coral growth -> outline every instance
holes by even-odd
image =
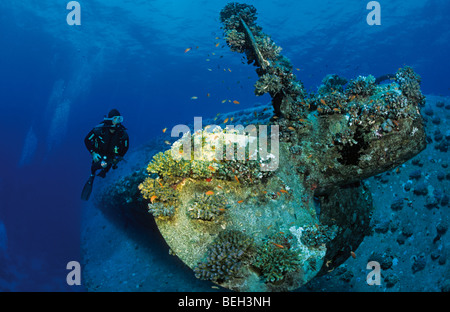
[[[313,226],[309,226],[304,229],[302,233],[301,240],[303,244],[308,246],[317,248],[328,243],[330,241],[335,237],[337,231],[336,230],[337,227],[335,225],[331,227],[324,225],[315,225]]]
[[[159,179],[146,178],[143,183],[139,184],[139,188],[144,198],[152,201],[173,203],[174,205],[177,201],[177,192],[171,187],[164,183]]]
[[[161,202],[157,202],[155,203],[149,203],[148,206],[148,212],[149,212],[156,218],[162,219],[167,218],[169,219],[173,217],[175,213],[175,207]]]
[[[253,5],[242,4],[235,2],[231,2],[222,9],[220,13],[220,19],[227,29],[231,29],[243,27],[240,23],[241,18],[249,27],[255,25],[256,18],[256,9]]]
[[[340,114],[345,116],[347,123],[345,127],[341,127],[340,131],[333,133],[333,144],[349,144],[349,146],[360,143],[357,137],[358,133],[371,134],[370,138],[378,139],[393,131],[399,131],[401,126],[400,120],[405,118],[416,119],[421,117],[418,107],[423,99],[419,87],[420,77],[408,67],[399,70],[394,81],[389,84],[376,85],[374,77],[370,75],[366,77],[361,76],[350,81],[345,87],[342,83],[346,82],[335,75],[328,75],[323,81],[316,94],[311,95],[307,101],[316,108],[319,115]]]
[[[255,25],[256,15],[256,8],[251,5],[241,4],[235,2],[227,4],[221,11],[220,16],[221,21],[224,25],[225,32],[224,33],[226,41],[232,51],[245,52],[250,63],[256,60],[256,55],[247,47],[245,39],[245,31],[241,21],[244,21],[252,32],[259,32],[259,27]]]
[[[188,216],[194,219],[199,219],[209,221],[222,214],[226,211],[227,207],[227,202],[226,197],[220,194],[216,194],[210,195],[203,194],[195,197],[193,201],[192,207],[188,209]]]
[[[265,74],[260,77],[260,78],[255,84],[255,93],[258,97],[266,93],[274,94],[274,95],[280,92],[283,90],[283,86],[280,77],[276,75]]]
[[[410,99],[414,101],[416,105],[425,106],[425,98],[422,94],[420,90],[420,85],[421,79],[420,75],[416,74],[411,67],[407,66],[399,69],[396,74],[396,80],[399,84],[403,94]]]
[[[160,152],[153,156],[153,160],[149,163],[147,167],[147,171],[151,174],[153,173],[157,175],[162,178],[177,177],[185,177],[189,175],[190,169],[190,165],[189,161],[183,160],[175,160],[172,155],[171,150],[168,150],[164,152]]]
[[[348,82],[347,79],[337,76],[339,75],[333,74],[329,74],[322,80],[322,84],[319,87],[318,92],[321,93],[330,93],[335,91],[342,92],[343,92],[343,86]]]
[[[287,273],[297,271],[299,267],[300,261],[298,254],[291,249],[292,241],[292,236],[279,233],[265,240],[262,245],[257,248],[257,255],[253,261],[252,265],[258,269],[266,282],[273,283],[283,280]]]
[[[221,231],[214,241],[210,244],[205,261],[201,262],[194,268],[195,276],[200,279],[206,280],[210,280],[214,282],[221,283],[237,276],[244,262],[249,260],[252,256],[253,250],[253,239],[238,231],[233,230]]]
[[[268,37],[259,37],[256,39],[259,50],[261,53],[264,59],[274,61],[279,59],[282,48],[278,46]]]
[[[366,97],[371,95],[374,93],[376,85],[375,84],[376,78],[371,75],[367,76],[359,76],[355,79],[350,81],[347,86],[345,91],[348,96],[359,96]]]
[[[260,79],[255,85],[255,94],[260,95],[268,93],[273,97],[279,97],[272,102],[277,116],[281,114],[280,107],[283,98],[286,97],[297,101],[301,101],[305,97],[306,93],[301,82],[296,81],[292,72],[293,67],[288,59],[280,54],[282,49],[278,46],[255,24],[256,16],[256,9],[252,6],[244,4],[230,3],[220,13],[221,21],[224,25],[224,32],[225,38],[232,51],[242,52],[246,54],[247,61],[261,67],[258,71]],[[251,33],[251,35],[246,34],[248,29]]]
[[[202,145],[202,153],[200,157],[194,159],[195,151],[192,151],[190,160],[186,160],[182,158],[176,160],[173,156],[173,151],[179,150],[182,145],[183,138],[173,144],[172,149],[165,152],[156,154],[148,165],[147,170],[149,174],[157,174],[163,183],[170,185],[177,184],[185,178],[190,178],[199,180],[214,178],[223,180],[234,181],[244,184],[254,184],[259,183],[264,179],[271,175],[271,171],[262,171],[260,166],[268,161],[261,158],[260,152],[256,155],[255,159],[250,159],[249,151],[248,147],[250,135],[242,133],[236,129],[230,129],[224,130],[218,127],[212,133],[205,129],[193,134],[192,141],[199,139]],[[227,144],[231,143],[234,148],[232,156],[227,154]],[[238,155],[238,148],[244,151],[244,155]],[[236,144],[231,141],[236,139]],[[241,140],[238,138],[245,138],[245,140]]]

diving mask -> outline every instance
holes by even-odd
[[[112,116],[114,117],[110,118],[105,117],[104,120],[108,120],[112,121],[113,124],[118,124],[123,122],[123,116]]]

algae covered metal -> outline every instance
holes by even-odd
[[[420,77],[409,67],[401,68],[386,84],[380,84],[373,76],[357,77],[349,81],[336,75],[327,75],[315,94],[308,94],[293,73],[290,61],[281,54],[281,50],[262,30],[256,23],[256,9],[248,4],[228,3],[220,13],[225,38],[232,51],[245,54],[249,64],[254,63],[259,79],[255,84],[255,95],[270,94],[275,115],[264,125],[256,119],[254,125],[221,128],[212,124],[192,132],[188,131],[166,151],[158,153],[148,165],[146,179],[138,186],[148,210],[154,217],[161,233],[175,255],[194,271],[197,277],[236,291],[288,291],[298,288],[317,276],[332,270],[346,260],[370,231],[369,224],[373,208],[371,194],[362,181],[369,177],[396,167],[422,151],[426,145],[425,134],[420,111],[425,99],[420,91]]]

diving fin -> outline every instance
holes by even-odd
[[[82,191],[81,198],[82,200],[87,201],[88,201],[92,191],[94,178],[95,178],[95,175],[91,175],[89,179],[84,186]]]

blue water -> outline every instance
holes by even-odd
[[[194,116],[210,117],[219,112],[231,111],[269,102],[269,96],[255,97],[253,85],[257,79],[254,67],[241,63],[242,55],[230,51],[222,38],[218,14],[228,1],[134,0],[81,0],[81,26],[70,26],[66,23],[67,1],[23,0],[0,2],[0,127],[2,152],[0,158],[0,291],[81,291],[83,287],[70,287],[65,283],[67,261],[80,261],[81,188],[89,174],[90,156],[84,147],[83,138],[92,127],[99,123],[111,108],[117,108],[125,118],[124,124],[128,129],[132,149],[161,134],[161,129],[192,121]],[[450,61],[450,22],[448,18],[450,2],[446,0],[381,0],[381,26],[369,26],[366,21],[368,1],[354,0],[319,1],[315,0],[249,0],[258,10],[258,22],[299,70],[294,72],[309,91],[314,91],[326,74],[335,73],[348,78],[371,74],[377,76],[394,72],[406,63],[422,76],[422,90],[423,94],[450,95]],[[241,104],[221,103],[223,99],[238,100]]]

